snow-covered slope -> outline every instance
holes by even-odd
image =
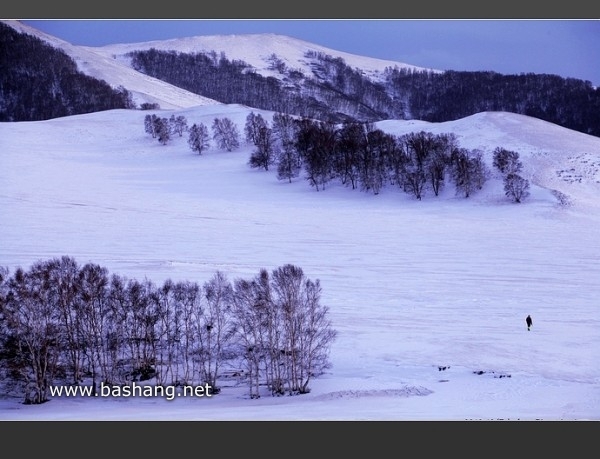
[[[438,198],[428,195],[421,202],[393,187],[376,196],[337,185],[316,193],[301,176],[292,183],[277,180],[275,171],[259,171],[248,167],[251,144],[229,153],[212,146],[201,155],[193,153],[182,136],[162,145],[144,131],[144,111],[114,110],[36,122],[0,123],[2,150],[0,157],[0,266],[28,268],[34,261],[69,255],[80,263],[95,262],[122,276],[160,283],[167,279],[205,282],[219,269],[232,280],[289,263],[299,265],[310,279],[319,279],[323,288],[322,300],[329,308],[333,325],[339,334],[331,350],[332,369],[312,382],[309,395],[249,399],[244,380],[234,381],[212,400],[181,398],[173,402],[155,397],[107,398],[61,397],[39,406],[24,406],[19,397],[0,398],[0,420],[134,419],[147,420],[491,420],[576,420],[600,418],[598,351],[600,347],[598,316],[600,246],[598,236],[600,214],[597,166],[600,162],[600,139],[576,133],[534,119],[506,113],[486,113],[450,122],[384,121],[378,127],[395,134],[418,130],[455,133],[462,147],[483,149],[489,165],[491,151],[498,146],[518,150],[534,183],[528,200],[515,205],[503,195],[501,181],[495,177],[468,199],[457,196],[449,185]],[[241,129],[250,109],[239,105],[205,105],[164,112],[184,115],[190,123],[210,124],[215,117],[229,117]],[[570,196],[573,206],[561,206],[552,188]],[[533,316],[533,329],[527,332],[525,316]],[[567,179],[564,170],[576,175],[578,180]]]
[[[184,53],[205,53],[214,51],[219,55],[223,52],[227,59],[244,61],[254,68],[256,72],[266,76],[280,77],[281,75],[270,69],[272,56],[275,56],[283,62],[287,68],[297,70],[307,75],[312,74],[311,59],[306,57],[306,53],[311,51],[341,58],[351,67],[360,70],[367,76],[375,80],[379,79],[382,73],[387,67],[423,70],[426,69],[400,62],[379,59],[351,54],[331,49],[287,36],[275,34],[253,34],[233,35],[198,36],[176,39],[126,44],[107,45],[103,47],[91,48],[96,52],[109,57],[114,56],[118,58],[132,51],[154,49],[165,51],[174,51]]]
[[[482,112],[462,119],[440,123],[430,123],[422,121],[397,121],[393,120],[378,122],[377,126],[384,130],[398,135],[421,130],[438,134],[451,131],[456,134],[461,146],[482,151],[487,157],[488,163],[491,167],[493,149],[500,147],[518,152],[523,163],[524,168],[521,174],[533,184],[553,192],[571,204],[575,201],[595,206],[599,203],[600,189],[600,138],[575,131],[533,117],[505,112]]]

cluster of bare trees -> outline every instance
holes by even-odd
[[[164,145],[176,134],[180,137],[182,137],[184,132],[188,131],[187,119],[182,115],[175,116],[173,113],[169,118],[159,116],[155,114],[147,114],[144,119],[145,132],[151,135]]]
[[[343,123],[339,128],[327,123],[303,120],[299,128],[297,145],[309,183],[318,190],[323,188],[330,182],[336,180],[347,186],[378,195],[385,186],[395,186],[421,200],[429,189],[438,196],[445,183],[453,181],[457,192],[467,197],[484,184],[489,175],[481,153],[459,147],[456,137],[452,134],[437,135],[422,131],[399,136],[386,133],[369,123]]]
[[[305,177],[317,191],[325,188],[327,184],[336,181],[352,188],[377,194],[388,185],[396,186],[420,200],[429,189],[438,196],[445,183],[454,182],[457,193],[467,197],[482,187],[490,174],[480,151],[461,148],[453,134],[436,135],[422,131],[396,136],[375,128],[372,123],[345,122],[339,125],[305,118],[298,119],[286,114],[274,113],[271,127],[261,115],[251,112],[247,117],[245,126],[246,140],[256,146],[249,161],[251,167],[269,170],[269,166],[276,165],[279,179],[290,181],[304,171]]]
[[[50,386],[60,384],[91,384],[95,391],[98,384],[121,385],[144,380],[160,385],[209,385],[213,393],[219,393],[225,368],[235,371],[248,386],[251,399],[263,394],[301,394],[309,391],[309,382],[330,367],[329,348],[336,335],[328,316],[328,308],[321,304],[321,287],[319,282],[308,279],[301,268],[287,264],[269,272],[263,268],[254,278],[231,281],[219,270],[203,286],[195,282],[167,280],[161,285],[112,274],[104,267],[91,263],[81,266],[71,257],[65,256],[34,263],[29,270],[18,268],[11,276],[7,268],[0,268],[0,378],[5,383],[0,389],[21,392],[25,403],[42,403],[48,400]]]
[[[170,118],[160,117],[155,114],[149,114],[144,117],[145,132],[151,135],[158,140],[161,144],[166,145],[176,133],[181,138],[185,132],[188,132],[188,144],[191,150],[200,154],[210,147],[210,142],[211,138],[208,128],[204,123],[198,122],[189,127],[187,119],[183,115],[176,116],[171,114]],[[240,147],[240,135],[237,127],[233,121],[226,117],[222,118],[215,118],[211,127],[212,131],[212,138],[220,149],[232,151]]]

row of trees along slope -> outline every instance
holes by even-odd
[[[484,161],[482,151],[461,148],[454,134],[434,134],[421,131],[398,136],[383,132],[371,123],[348,122],[337,124],[304,118],[296,118],[288,114],[274,112],[271,123],[260,114],[252,111],[247,115],[244,130],[246,143],[255,146],[248,161],[250,167],[267,171],[275,167],[278,179],[290,182],[304,173],[305,179],[318,191],[335,182],[354,189],[377,194],[387,186],[397,187],[421,200],[428,192],[438,196],[446,184],[453,183],[457,194],[467,197],[480,190],[491,175],[491,171]],[[209,128],[201,122],[195,123],[189,128],[186,117],[172,115],[168,118],[149,113],[144,119],[145,131],[164,145],[177,133],[180,138],[188,130],[188,146],[200,155],[210,147]],[[518,174],[523,170],[518,153],[498,147],[494,153],[494,167],[503,175],[506,196],[519,203],[528,196],[529,182]],[[239,148],[241,135],[236,125],[228,118],[214,118],[212,126],[212,138],[220,149],[230,151]]]

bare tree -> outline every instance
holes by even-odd
[[[12,338],[13,334],[13,330],[8,322],[9,312],[6,310],[10,291],[9,286],[10,272],[8,267],[0,266],[0,379],[8,383],[5,388],[12,384],[16,378],[13,378],[11,373],[15,366],[13,361],[18,357],[15,355],[16,349]]]
[[[435,149],[438,141],[435,135],[429,132],[420,131],[418,132],[412,132],[403,136],[403,140],[405,143],[410,154],[418,168],[424,170],[426,167],[426,162],[430,155]]]
[[[261,351],[260,356],[263,367],[265,384],[270,390],[272,395],[284,395],[287,375],[285,351],[285,341],[281,309],[273,302],[273,292],[270,273],[263,268],[253,280],[252,284],[254,289],[254,307],[257,315],[260,319],[261,330],[259,336],[261,343]]]
[[[293,145],[297,129],[295,118],[291,115],[287,113],[273,113],[272,126],[274,136],[277,142],[284,148],[287,143]]]
[[[153,138],[156,138],[156,127],[157,125],[155,121],[158,115],[152,114],[153,115],[147,114],[144,119],[145,131],[146,133],[151,134]]]
[[[357,122],[345,122],[338,132],[338,139],[336,143],[335,157],[333,165],[336,174],[343,185],[350,185],[352,189],[356,189],[359,179],[359,162],[360,152],[364,149],[364,145],[366,141],[365,131],[362,124]]]
[[[416,164],[411,157],[409,162],[405,163],[403,167],[403,186],[405,191],[413,194],[418,200],[422,199],[427,182],[427,178],[423,169]]]
[[[321,295],[322,291],[319,279],[313,281],[305,278],[303,293],[303,322],[300,347],[300,368],[299,393],[309,393],[309,383],[312,378],[320,376],[327,369],[331,367],[329,357],[331,344],[337,338],[337,331],[332,328],[332,323],[328,316],[329,308],[321,304]]]
[[[151,294],[155,286],[149,281],[139,281],[135,279],[124,279],[113,285],[119,289],[113,293],[113,299],[118,299],[118,304],[121,322],[122,337],[126,354],[127,370],[124,376],[129,380],[145,380],[154,374],[154,364],[156,359],[155,334],[154,326],[158,319],[158,315],[154,309],[155,305],[151,301]]]
[[[517,203],[521,203],[523,199],[529,196],[529,190],[530,186],[529,181],[523,178],[519,173],[523,167],[522,163],[519,158],[519,153],[517,152],[498,147],[493,151],[493,164],[495,168],[499,170],[503,177],[505,195]]]
[[[280,180],[287,180],[291,183],[292,179],[299,176],[302,164],[300,156],[294,144],[296,133],[296,125],[295,120],[291,115],[282,113],[275,113],[273,117],[272,127],[275,144],[274,148],[277,166],[277,178]]]
[[[388,148],[389,152],[388,157],[388,178],[391,184],[397,186],[407,193],[405,181],[405,174],[407,166],[410,164],[410,156],[407,150],[407,148],[401,137],[395,136],[390,136],[390,144]]]
[[[249,165],[254,168],[262,168],[267,171],[274,162],[274,148],[275,140],[273,132],[268,123],[261,115],[250,112],[246,118],[245,131],[246,141],[254,145],[256,148],[252,153],[249,160]]]
[[[329,347],[335,338],[336,333],[327,317],[328,309],[320,303],[321,289],[319,280],[314,282],[306,278],[301,268],[293,265],[287,264],[274,270],[272,274],[273,304],[282,312],[282,321],[285,347],[282,352],[286,355],[287,381],[288,392],[292,394],[297,393],[301,394],[309,392],[309,383],[312,377],[320,375],[330,364],[328,359]]]
[[[188,144],[193,151],[197,152],[201,155],[209,146],[209,137],[208,128],[202,123],[194,124],[192,126],[189,131]]]
[[[107,269],[96,264],[88,263],[82,267],[79,277],[81,320],[81,329],[85,340],[84,351],[87,357],[89,369],[91,373],[94,395],[97,391],[97,379],[100,378],[105,383],[110,382],[111,376],[109,358],[104,327],[105,323],[105,316],[108,312],[107,297],[106,290],[109,282]]]
[[[334,123],[315,121],[305,118],[299,122],[296,140],[296,147],[302,159],[306,177],[312,187],[313,185],[317,191],[323,190],[334,174],[333,163],[334,153],[336,149],[336,131]]]
[[[176,382],[183,384],[191,384],[196,381],[197,365],[201,367],[201,354],[200,345],[198,337],[200,323],[203,314],[202,295],[201,287],[196,282],[184,281],[180,281],[174,285],[174,295],[176,312],[175,315],[177,322],[176,328],[180,329],[179,336],[179,349],[177,361],[181,367],[181,373],[177,373]]]
[[[153,129],[154,135],[161,144],[164,145],[171,139],[171,128],[167,118],[154,117],[153,120]]]
[[[500,171],[503,176],[507,176],[509,174],[518,174],[522,169],[522,164],[519,158],[519,153],[515,151],[509,150],[499,147],[494,150],[493,155],[493,166]]]
[[[10,293],[4,303],[3,312],[14,348],[13,359],[9,363],[12,372],[19,380],[25,394],[24,404],[41,404],[48,400],[49,390],[57,371],[61,352],[60,343],[60,312],[50,297],[48,267],[47,262],[38,261],[27,272],[19,267],[9,281]]]
[[[220,148],[228,151],[232,151],[240,147],[239,138],[240,138],[238,130],[236,126],[231,119],[224,117],[226,118],[215,118],[212,125],[213,137],[219,147]]]
[[[169,123],[171,131],[178,134],[181,138],[184,132],[188,129],[187,123],[187,119],[182,115],[175,116],[173,113],[169,119]]]
[[[300,157],[292,144],[287,143],[282,146],[277,148],[275,152],[277,167],[277,176],[278,180],[287,180],[290,184],[293,179],[300,175],[301,165]]]
[[[260,127],[256,135],[256,148],[252,153],[249,160],[249,165],[253,168],[261,168],[268,172],[270,166],[275,162],[274,140],[272,132],[272,129],[266,125]]]
[[[388,135],[379,129],[375,129],[371,124],[366,124],[366,142],[361,150],[362,154],[359,160],[361,164],[361,185],[364,190],[372,191],[375,195],[379,194],[387,180],[388,149],[389,143]]]
[[[181,363],[178,359],[181,340],[182,339],[181,312],[175,295],[176,285],[171,279],[166,279],[162,285],[150,294],[150,299],[154,304],[153,308],[156,312],[157,318],[154,329],[157,343],[156,362],[155,368],[156,384],[159,385],[169,384],[173,385],[178,383],[179,368]]]
[[[301,308],[303,272],[300,268],[292,265],[285,265],[274,270],[272,283],[273,289],[273,300],[277,309],[281,311],[282,318],[283,344],[281,351],[285,359],[284,364],[286,371],[285,381],[288,393],[293,394],[299,390],[300,384],[299,380],[301,371],[300,366],[300,354],[301,350],[299,345],[301,337]]]
[[[226,356],[226,352],[235,330],[233,326],[231,311],[233,296],[233,288],[224,273],[217,271],[210,281],[206,282],[203,287],[206,305],[199,329],[201,352],[203,356],[202,363],[202,383],[208,383],[214,393],[219,393],[218,380],[222,364]]]
[[[465,197],[469,197],[472,193],[481,188],[489,176],[489,172],[483,160],[481,152],[476,150],[472,151],[463,148],[459,148],[454,151],[452,155],[452,165],[453,177],[455,184],[457,193],[462,193]]]
[[[261,309],[256,307],[256,290],[254,281],[243,279],[236,279],[233,284],[232,309],[236,332],[236,336],[239,341],[239,345],[240,349],[238,353],[242,360],[246,373],[249,390],[249,395],[251,399],[260,398],[260,365],[262,360],[263,344],[262,332],[263,312]]]
[[[67,368],[72,376],[72,382],[76,384],[80,383],[84,377],[82,372],[84,359],[81,324],[82,316],[79,299],[80,289],[79,277],[81,268],[73,257],[62,256],[48,261],[49,287],[52,302],[57,306],[60,313],[61,327],[61,344],[67,362]]]
[[[426,169],[435,196],[438,196],[444,183],[447,167],[450,162],[452,152],[459,146],[455,134],[443,134],[436,136],[436,141],[434,144],[428,159]]]
[[[504,190],[506,196],[512,198],[515,203],[521,203],[523,199],[529,196],[529,181],[525,179],[519,175],[515,173],[510,173],[505,176],[504,181]]]
[[[470,157],[472,171],[476,189],[481,190],[486,182],[489,178],[491,174],[489,169],[486,164],[484,160],[482,150],[476,149],[471,151],[471,159]]]
[[[263,128],[268,127],[268,124],[261,114],[257,114],[252,111],[246,116],[246,122],[244,128],[246,142],[256,146],[258,145],[260,130]]]
[[[129,366],[131,359],[131,355],[129,354],[131,333],[129,329],[128,318],[130,312],[127,289],[128,280],[124,277],[116,274],[110,275],[107,297],[108,308],[107,315],[106,331],[107,341],[107,353],[110,359],[109,379],[111,383],[122,383],[128,381],[130,370]]]

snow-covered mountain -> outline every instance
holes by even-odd
[[[453,120],[492,109],[530,115],[582,132],[598,136],[598,95],[586,82],[547,75],[522,75],[515,79],[492,72],[449,72],[415,66],[405,63],[349,54],[283,35],[261,34],[201,36],[96,47],[76,46],[16,21],[1,21],[19,32],[32,35],[63,51],[74,60],[82,73],[107,83],[114,88],[127,89],[137,107],[148,104],[166,109],[179,109],[208,104],[235,103],[252,107],[339,122],[345,120],[378,121],[389,119],[418,119],[432,121]],[[46,119],[43,115],[33,116],[30,111],[15,119],[8,108],[4,119],[11,120]],[[29,108],[32,102],[17,92],[5,96],[12,101],[23,99],[22,106]],[[20,67],[10,76],[17,82],[19,72],[28,71]],[[52,96],[52,87],[41,86],[48,96]],[[466,96],[463,92],[464,84],[471,89]],[[70,113],[76,113],[76,107],[69,107]]]
[[[256,73],[280,79],[282,75],[272,69],[274,56],[290,68],[311,76],[315,59],[306,58],[308,52],[321,53],[343,59],[347,65],[359,70],[368,77],[376,81],[380,78],[386,67],[422,70],[426,69],[400,62],[384,60],[345,53],[286,36],[271,34],[199,36],[167,40],[111,45],[100,47],[77,46],[14,20],[3,22],[20,32],[35,36],[55,47],[61,49],[75,61],[80,71],[95,78],[105,81],[115,88],[121,86],[130,91],[136,104],[146,103],[157,103],[163,108],[182,108],[219,102],[190,92],[139,72],[131,68],[131,63],[127,53],[152,49],[185,53],[207,53],[214,52],[219,56],[222,52],[227,59],[243,61],[252,67]]]
[[[379,80],[384,70],[388,67],[394,67],[418,70],[434,70],[415,66],[400,62],[361,56],[335,50],[287,36],[274,34],[253,34],[233,35],[199,36],[167,40],[125,44],[108,45],[91,49],[107,57],[122,58],[129,52],[148,50],[152,48],[162,51],[173,51],[183,53],[207,53],[214,51],[218,54],[223,53],[227,59],[243,61],[250,65],[257,73],[277,78],[281,77],[279,72],[273,71],[272,66],[273,57],[280,59],[287,67],[308,74],[312,72],[314,61],[306,57],[307,52],[321,53],[343,59],[349,66],[362,71],[365,75],[374,80]]]

